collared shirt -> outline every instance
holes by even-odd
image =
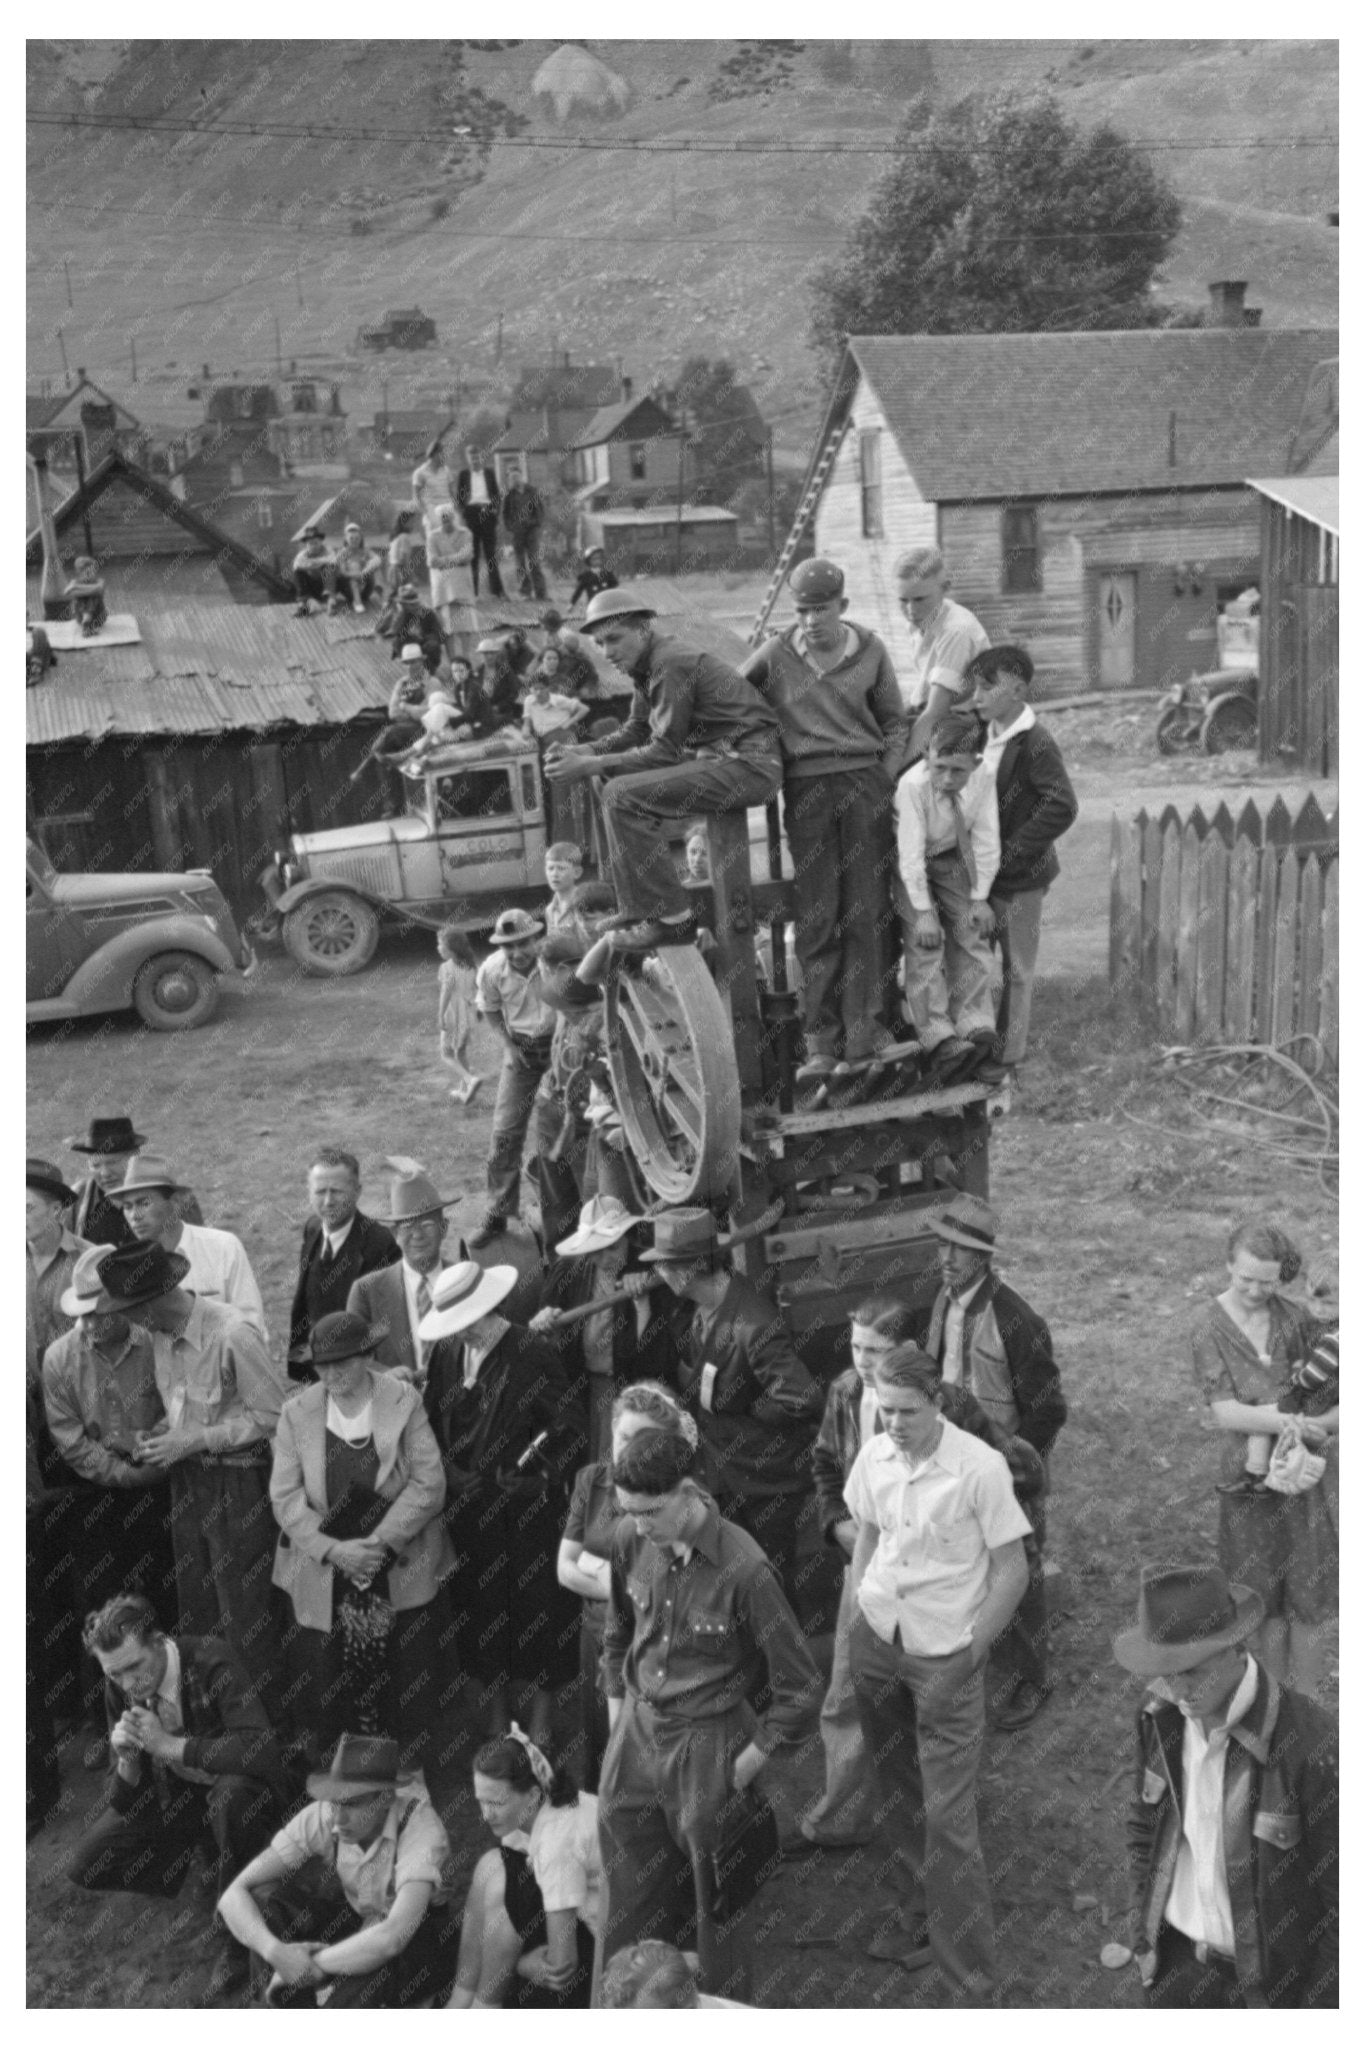
[[[44,1403],[53,1440],[66,1465],[86,1479],[103,1486],[136,1487],[165,1481],[165,1471],[130,1462],[138,1433],[152,1429],[165,1413],[156,1380],[152,1341],[149,1333],[130,1323],[124,1339],[110,1351],[96,1345],[84,1320],[52,1342],[42,1365]]]
[[[963,1338],[966,1313],[969,1307],[976,1299],[985,1283],[985,1276],[964,1294],[960,1295],[949,1292],[944,1317],[940,1363],[945,1384],[959,1386],[963,1384],[964,1376]]]
[[[526,1852],[528,1865],[539,1887],[545,1912],[572,1910],[591,1932],[597,1933],[602,1883],[602,1867],[598,1831],[598,1800],[592,1793],[580,1792],[574,1804],[556,1807],[544,1802],[538,1811],[528,1832],[519,1830],[503,1838],[505,1846]]]
[[[555,1013],[541,998],[539,980],[534,966],[529,974],[523,974],[511,966],[504,952],[496,948],[478,967],[476,981],[477,1006],[482,1014],[490,1016],[501,1014],[509,1031],[518,1038],[542,1038],[553,1034],[556,1018]]]
[[[641,1534],[632,1516],[623,1517],[613,1539],[602,1667],[603,1688],[608,1698],[630,1695],[666,1714],[688,1721],[714,1718],[737,1711],[766,1667],[772,1698],[751,1739],[766,1753],[805,1734],[818,1711],[823,1684],[775,1572],[753,1539],[725,1519],[708,1496],[706,1515],[686,1560]]]
[[[88,1244],[63,1224],[56,1248],[39,1266],[30,1243],[27,1248],[26,1270],[28,1318],[38,1360],[53,1339],[73,1328],[72,1319],[60,1310],[60,1296],[69,1288],[77,1259]]]
[[[902,688],[906,708],[918,711],[927,706],[931,689],[936,686],[947,689],[955,701],[966,694],[962,676],[972,657],[990,646],[989,635],[974,614],[947,596],[923,629],[905,623],[911,652],[908,673],[902,675]]]
[[[887,1434],[879,1434],[862,1450],[845,1487],[845,1498],[854,1521],[876,1525],[880,1539],[858,1589],[859,1604],[872,1629],[885,1641],[892,1641],[899,1626],[903,1647],[923,1656],[947,1656],[967,1646],[985,1595],[990,1552],[1030,1534],[1030,1524],[1015,1500],[1008,1466],[1002,1455],[945,1420],[936,1449],[912,1470]]]
[[[999,728],[993,723],[989,725],[983,755],[983,765],[993,776],[997,775],[1001,758],[1006,747],[1014,737],[1031,729],[1037,722],[1036,715],[1031,705],[1025,704],[1016,718],[1007,727]]]
[[[273,1437],[283,1400],[294,1390],[271,1358],[260,1335],[235,1309],[194,1297],[183,1333],[150,1331],[158,1388],[171,1426],[195,1432],[199,1452],[212,1454],[237,1450]]]
[[[899,779],[895,795],[899,869],[913,908],[918,912],[932,907],[932,894],[927,875],[927,861],[936,854],[958,850],[956,814],[953,804],[932,790],[928,762],[921,760]],[[956,798],[969,835],[975,870],[970,892],[974,901],[986,901],[999,866],[1000,852],[998,813],[994,773],[981,765],[974,769]]]
[[[264,1340],[268,1337],[262,1296],[242,1243],[233,1233],[221,1229],[182,1223],[181,1235],[174,1249],[189,1261],[190,1272],[183,1284],[200,1299],[221,1303],[238,1310]]]
[[[472,506],[486,506],[491,502],[483,470],[479,468],[470,469],[467,493],[467,503]]]
[[[878,1431],[880,1416],[880,1411],[874,1386],[864,1386],[860,1397],[858,1419],[859,1447],[865,1446]]]
[[[804,626],[798,624],[791,634],[791,643],[795,651],[814,669],[820,672],[850,659],[857,653],[859,644],[858,637],[852,627],[846,624],[842,627],[842,636],[839,648],[834,654],[826,654],[822,649],[818,654],[813,652]]]
[[[347,1901],[366,1929],[388,1918],[398,1891],[407,1883],[428,1882],[440,1893],[449,1838],[422,1784],[400,1781],[395,1799],[375,1840],[368,1847],[338,1839],[325,1802],[312,1802],[273,1837],[271,1846],[291,1875],[315,1858],[335,1871]]]
[[[524,720],[539,737],[562,729],[573,723],[579,706],[576,699],[553,691],[543,702],[529,695],[523,708]]]
[[[1165,1915],[1167,1921],[1193,1941],[1203,1941],[1227,1955],[1234,1953],[1234,1925],[1226,1861],[1223,1822],[1224,1781],[1230,1731],[1253,1705],[1259,1672],[1255,1659],[1248,1654],[1245,1672],[1229,1703],[1224,1721],[1205,1732],[1196,1718],[1186,1715],[1183,1739],[1181,1839]]]
[[[166,1637],[166,1666],[161,1683],[150,1704],[166,1733],[176,1737],[184,1736],[185,1726],[182,1703],[182,1678],[179,1645],[173,1637]],[[214,1774],[180,1762],[167,1762],[165,1767],[181,1778],[193,1783],[210,1784],[215,1782]]]
[[[344,1245],[355,1222],[355,1211],[336,1232],[329,1232],[324,1225],[322,1232],[322,1252],[329,1258],[335,1258]]]

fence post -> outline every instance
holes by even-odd
[[[1171,1040],[1175,1033],[1176,999],[1176,961],[1180,912],[1181,866],[1181,842],[1178,821],[1165,824],[1161,832],[1161,860],[1156,939],[1155,1007],[1157,1027],[1164,1039]]]
[[[1268,844],[1261,849],[1259,873],[1256,948],[1252,1026],[1248,1039],[1260,1043],[1270,1043],[1273,1002],[1275,937],[1279,874],[1279,858],[1275,846]]]
[[[1226,959],[1224,1013],[1227,1039],[1234,1044],[1251,1042],[1256,964],[1256,922],[1261,852],[1250,839],[1238,838],[1232,850],[1229,869],[1227,953]]]
[[[1314,1036],[1319,1036],[1323,994],[1323,863],[1316,852],[1308,852],[1303,859],[1300,892],[1300,955],[1297,1030]]]
[[[1140,814],[1143,876],[1140,941],[1139,988],[1139,1010],[1150,1022],[1156,1014],[1157,969],[1157,946],[1161,877],[1164,848],[1159,824],[1144,813]]]
[[[1200,848],[1194,1010],[1194,1043],[1216,1043],[1223,1037],[1227,936],[1229,854],[1226,846],[1217,832],[1212,830]]]
[[[1140,827],[1136,824],[1121,824],[1115,813],[1111,831],[1110,871],[1111,875],[1111,920],[1109,971],[1111,996],[1129,1010],[1136,1008],[1140,995],[1141,868]]]
[[[1269,1043],[1278,1044],[1294,1036],[1296,1029],[1295,976],[1299,919],[1300,865],[1291,849],[1280,856],[1279,896],[1275,927],[1275,944]]]
[[[1185,826],[1181,839],[1179,917],[1176,956],[1176,988],[1175,1027],[1177,1042],[1190,1045],[1195,1038],[1195,978],[1198,937],[1198,917],[1201,860],[1203,844],[1193,821]]]
[[[1338,859],[1331,861],[1324,876],[1322,941],[1323,945],[1322,995],[1319,1033],[1328,1056],[1335,1067],[1339,1067],[1339,880],[1340,864]]]

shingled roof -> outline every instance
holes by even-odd
[[[583,449],[605,443],[622,435],[626,425],[642,412],[647,420],[646,430],[639,438],[651,439],[675,433],[677,429],[667,412],[649,394],[600,408],[572,444],[575,449]]]
[[[1241,485],[1248,474],[1282,472],[1311,371],[1337,352],[1337,330],[1195,329],[1118,332],[850,338],[823,439],[853,395],[850,358],[875,392],[903,456],[925,500],[943,502],[1216,485]]]

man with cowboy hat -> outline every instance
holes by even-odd
[[[1134,1788],[1127,1828],[1134,1904],[1131,1936],[1149,2006],[1230,2010],[1261,2007],[1333,2009],[1338,2005],[1338,1757],[1336,1724],[1315,1703],[1275,1682],[1245,1647],[1265,1612],[1259,1593],[1229,1580],[1218,1566],[1143,1567],[1136,1624],[1114,1639],[1114,1656],[1125,1669],[1150,1682],[1138,1712]]]
[[[92,1118],[87,1140],[68,1139],[68,1149],[85,1155],[88,1170],[74,1182],[79,1197],[72,1224],[75,1233],[91,1243],[117,1246],[138,1241],[121,1208],[111,1198],[113,1190],[121,1183],[130,1159],[149,1145],[150,1140],[135,1131],[131,1117],[124,1115]],[[199,1204],[191,1189],[182,1186],[174,1192],[177,1213],[185,1223],[200,1225],[205,1221]]]
[[[1009,1438],[1021,1437],[1043,1459],[1046,1491],[1046,1460],[1068,1416],[1047,1322],[993,1272],[999,1219],[996,1211],[981,1198],[964,1192],[927,1220],[939,1243],[941,1283],[919,1342],[940,1367],[945,1385],[963,1387]],[[1042,1551],[1046,1535],[1042,1494],[1031,1504],[1032,1536],[1024,1543],[1029,1564],[1029,1588],[993,1649],[988,1708],[992,1725],[1012,1732],[1034,1720],[1048,1696],[1046,1609]]]
[[[280,1652],[269,1587],[277,1534],[268,1498],[271,1441],[289,1386],[256,1330],[232,1307],[197,1297],[187,1289],[189,1260],[155,1240],[105,1253],[97,1268],[110,1307],[149,1332],[165,1419],[135,1439],[141,1461],[170,1475],[172,1530],[180,1622],[197,1634],[223,1636],[238,1651],[269,1706],[275,1697]]]
[[[774,796],[783,778],[778,715],[737,671],[716,657],[656,631],[654,608],[639,594],[624,588],[599,592],[589,603],[584,624],[609,661],[637,686],[627,725],[598,741],[555,749],[547,761],[546,776],[559,785],[600,777],[603,823],[623,925],[617,942],[629,951],[651,951],[662,943],[681,945],[697,935],[695,904],[678,878],[668,831],[700,812],[743,811]]]
[[[121,1207],[139,1243],[155,1242],[186,1259],[188,1289],[203,1300],[219,1302],[237,1310],[265,1340],[268,1336],[260,1289],[241,1241],[232,1232],[184,1222],[174,1199],[180,1184],[167,1159],[149,1152],[139,1152],[128,1163],[122,1181],[111,1190],[112,1199]]]
[[[408,2008],[444,2003],[455,1968],[456,1944],[444,1903],[443,1869],[450,1842],[420,1776],[400,1778],[398,1744],[386,1736],[343,1734],[329,1769],[307,1778],[307,1804],[237,1876],[218,1901],[218,1913],[232,1935],[268,1967],[270,2005],[316,2007],[320,1989],[328,1988],[327,2009]]]
[[[657,1274],[638,1265],[629,1238],[645,1222],[612,1194],[596,1193],[582,1207],[576,1229],[555,1244],[556,1255],[544,1273],[539,1311],[532,1317],[529,1329],[550,1339],[566,1360],[572,1378],[585,1371],[590,1395],[588,1462],[608,1455],[613,1399],[623,1386],[645,1379],[672,1379],[674,1346],[669,1319],[649,1297],[650,1289],[661,1287]],[[560,1333],[558,1327],[566,1312],[624,1292],[635,1298],[598,1311]]]
[[[71,1319],[60,1309],[61,1298],[70,1285],[76,1263],[87,1243],[68,1227],[67,1216],[77,1200],[75,1191],[66,1184],[57,1165],[32,1155],[26,1159],[26,1301],[28,1338],[34,1376],[50,1341],[71,1327]]]
[[[397,1159],[386,1162],[392,1168],[389,1184],[389,1226],[397,1243],[399,1259],[358,1276],[351,1286],[344,1307],[365,1319],[375,1335],[374,1357],[381,1366],[403,1369],[416,1378],[424,1372],[425,1346],[417,1331],[432,1305],[432,1283],[446,1261],[442,1254],[448,1225],[446,1212],[460,1198],[441,1196],[430,1178],[415,1160]],[[457,1239],[456,1257],[465,1257],[464,1244]]]
[[[470,1250],[481,1249],[503,1233],[508,1220],[520,1215],[523,1148],[537,1092],[549,1065],[556,1021],[555,1012],[545,1003],[536,969],[539,942],[545,934],[544,919],[522,908],[509,908],[500,913],[491,935],[492,950],[476,971],[476,1007],[505,1041],[495,1104],[487,1165],[487,1207],[485,1217],[469,1239]]]
[[[814,1500],[810,1458],[823,1409],[823,1393],[800,1359],[778,1306],[729,1264],[728,1248],[736,1239],[722,1235],[709,1209],[682,1208],[664,1212],[655,1219],[653,1248],[641,1255],[641,1265],[654,1266],[670,1291],[693,1308],[687,1325],[674,1324],[679,1353],[675,1384],[699,1426],[702,1454],[699,1476],[715,1495],[723,1514],[749,1533],[762,1547],[793,1599],[795,1558],[803,1509]]]

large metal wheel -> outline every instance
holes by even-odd
[[[370,904],[345,890],[327,890],[307,898],[284,915],[283,940],[290,955],[308,974],[319,977],[338,977],[358,973],[367,965],[375,952],[379,933],[379,916]]]
[[[1256,705],[1244,696],[1233,692],[1217,700],[1210,708],[1204,720],[1201,735],[1204,752],[1213,755],[1237,749],[1254,747],[1257,741],[1258,717]]]
[[[712,976],[694,946],[668,947],[613,974],[606,991],[608,1062],[622,1124],[637,1165],[650,1188],[668,1205],[707,1201],[727,1193],[737,1172],[741,1098],[729,1016]]]

